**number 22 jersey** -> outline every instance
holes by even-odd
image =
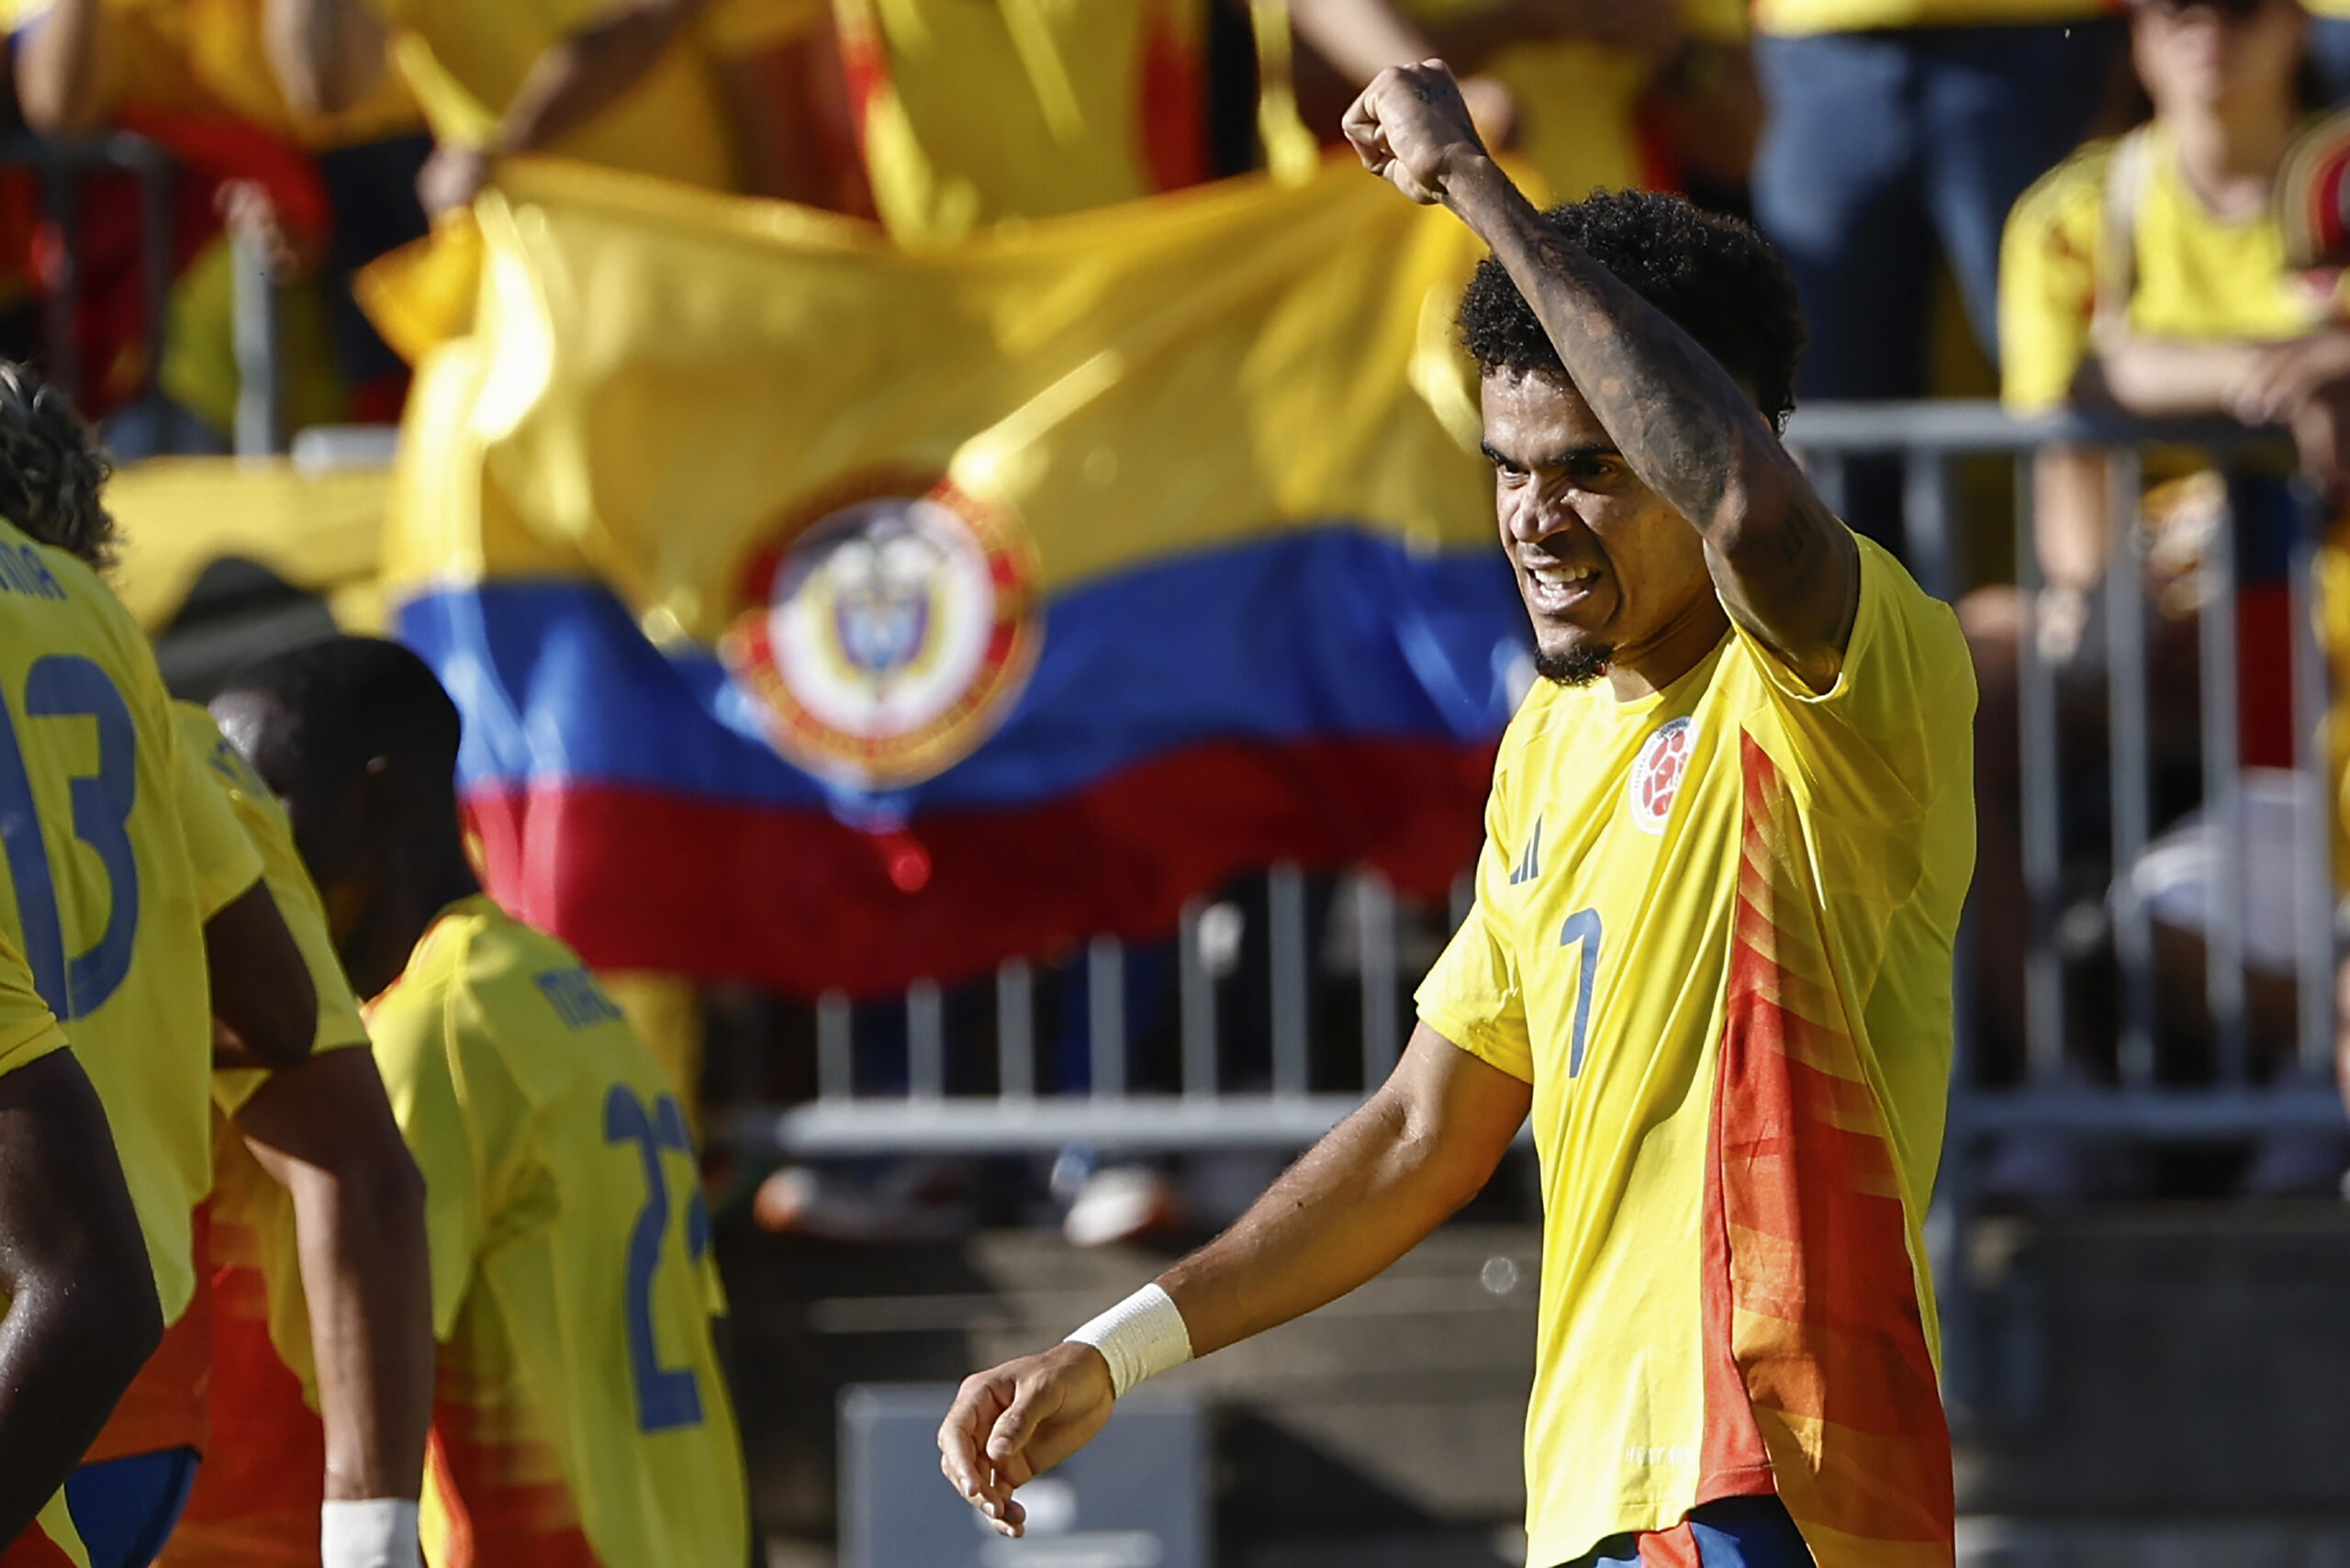
[[[439,1360],[424,1520],[427,1553],[438,1568],[739,1568],[749,1553],[746,1490],[737,1432],[710,1327],[720,1297],[696,1156],[681,1109],[653,1058],[569,948],[476,896],[446,908],[419,943],[403,975],[368,1005],[367,1022],[394,1113],[424,1175]]]
[[[1941,1148],[1952,1047],[1951,946],[1973,866],[1972,665],[1953,616],[1874,544],[1861,541],[1861,601],[1839,683],[1815,696],[1743,631],[1733,629],[1691,672],[1652,697],[1619,704],[1606,687],[1538,687],[1513,722],[1497,762],[1473,910],[1417,993],[1421,1019],[1452,1044],[1530,1083],[1546,1215],[1536,1377],[1527,1424],[1529,1562],[1569,1562],[1617,1532],[1667,1530],[1701,1502],[1776,1491],[1825,1568],[1947,1568],[1954,1556],[1951,1450],[1937,1383],[1935,1321],[1920,1231]]]

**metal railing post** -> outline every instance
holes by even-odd
[[[1125,946],[1113,935],[1094,937],[1088,946],[1087,981],[1091,1092],[1095,1099],[1122,1097],[1127,1092]]]
[[[276,454],[284,450],[285,422],[282,403],[282,315],[278,290],[270,276],[265,260],[245,234],[233,234],[233,350],[240,380],[235,417],[234,447],[237,455],[246,457]]]
[[[2139,497],[2143,487],[2142,463],[2134,448],[2110,450],[2106,463],[2109,539],[2105,590],[2110,774],[2110,851],[2115,871],[2111,890],[2115,950],[2121,988],[2117,1058],[2121,1080],[2129,1086],[2151,1086],[2154,1076],[2152,924],[2129,868],[2136,867],[2150,840],[2152,815],[2145,598],[2143,580]]]
[[[1277,866],[1268,877],[1273,1085],[1275,1094],[1304,1094],[1309,1086],[1309,965],[1304,876],[1295,865]]]

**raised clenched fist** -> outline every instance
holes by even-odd
[[[1447,180],[1468,162],[1486,154],[1459,86],[1448,66],[1441,60],[1386,69],[1370,84],[1345,116],[1342,129],[1368,169],[1389,181],[1412,200],[1427,206],[1444,200]]]

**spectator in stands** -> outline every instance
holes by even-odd
[[[875,205],[892,236],[906,245],[947,243],[982,224],[1086,210],[1198,183],[1209,174],[1202,73],[1212,0],[1126,0],[1125,4],[1009,7],[953,0],[835,0]],[[1395,57],[1427,58],[1435,46],[1390,0],[1292,0],[1296,29],[1359,87]],[[1490,79],[1465,88],[1483,124],[1505,123],[1512,111],[1506,92]],[[1014,28],[1014,10],[1035,26]]]
[[[190,169],[229,227],[251,236],[288,294],[284,303],[285,377],[280,389],[293,424],[397,418],[406,373],[362,318],[349,293],[349,275],[372,257],[422,232],[422,216],[408,188],[428,149],[412,102],[390,81],[328,113],[313,96],[282,91],[271,62],[287,52],[285,17],[269,0],[12,0],[9,9],[16,84],[28,126],[48,134],[75,134],[120,126],[160,141]],[[193,412],[218,441],[231,430],[239,385],[230,327],[230,248],[205,221],[202,247],[186,249],[165,328],[159,386],[172,406]]]
[[[1811,333],[1800,390],[1804,399],[1919,398],[1929,393],[1928,341],[1937,250],[1953,270],[1976,340],[1994,360],[2000,229],[2014,200],[2087,132],[2109,80],[2116,39],[2102,0],[1755,0],[1756,53],[1771,113],[1752,177],[1754,217],[1795,272]],[[1884,464],[1857,465],[1845,510],[1862,532],[1889,532],[1898,516],[1897,477]]]
[[[2350,304],[2336,271],[2301,272],[2289,265],[2273,186],[2306,112],[2320,96],[2305,72],[2309,21],[2295,0],[2143,0],[2130,13],[2130,48],[2152,117],[2124,136],[2087,143],[2018,202],[2004,238],[2000,314],[2004,398],[2018,411],[2103,407],[2145,417],[2223,415],[2292,430],[2304,468],[2338,505],[2350,492]],[[1990,1034],[2012,1054],[2022,1033],[2025,896],[2021,879],[2017,733],[2020,636],[2029,629],[2086,722],[2068,730],[2069,745],[2092,745],[2104,689],[2096,599],[2110,548],[2104,454],[2053,448],[2036,460],[2036,549],[2044,587],[2030,607],[2014,589],[1983,589],[1961,606],[1980,673],[1978,930]],[[2286,566],[2293,512],[2276,475],[2212,473],[2199,457],[2156,452],[2143,511],[2150,592],[2155,767],[2195,779],[2199,771],[2193,575],[2202,549],[2232,549],[2238,588],[2241,756],[2254,767],[2289,767],[2294,753]],[[2146,899],[2154,919],[2165,1025],[2174,1034],[2201,1019],[2202,885],[2238,869],[2215,864],[2196,821],[2123,872]],[[2255,1033],[2269,1017],[2290,1038],[2292,925],[2289,914],[2248,930]],[[2253,846],[2252,863],[2289,866],[2294,852],[2288,780],[2253,776],[2245,828],[2282,843]],[[2302,1186],[2311,1172],[2262,1164],[2254,1186]]]
[[[529,7],[466,0],[281,0],[301,21],[296,31],[308,44],[288,65],[305,94],[328,106],[345,103],[381,75],[388,50],[422,105],[439,143],[419,183],[424,206],[435,213],[469,204],[501,154],[543,151],[722,191],[810,198],[818,189],[790,121],[795,103],[774,88],[792,74],[777,58],[808,47],[822,20],[822,0],[566,0]]]
[[[1347,32],[1338,36],[1355,50],[1341,59],[1330,25],[1318,29],[1332,63],[1356,79],[1381,65],[1413,62],[1433,52],[1462,73],[1484,73],[1508,93],[1510,149],[1535,169],[1557,201],[1577,199],[1595,190],[1640,186],[1692,189],[1734,203],[1742,198],[1765,117],[1741,0],[1677,0],[1672,5],[1621,0],[1398,0],[1426,40]],[[1335,139],[1341,101],[1310,118],[1326,140]],[[1312,0],[1295,0],[1302,28],[1313,12]]]

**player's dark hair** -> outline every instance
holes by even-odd
[[[1792,276],[1766,240],[1750,224],[1700,208],[1676,195],[1631,190],[1603,193],[1542,212],[1541,222],[1577,245],[1685,331],[1750,392],[1776,430],[1795,405],[1795,376],[1807,338]],[[1483,371],[1566,379],[1564,367],[1539,320],[1498,260],[1490,256],[1479,265],[1460,304],[1457,320],[1464,343]]]
[[[336,635],[263,657],[241,669],[225,686],[224,693],[252,693],[266,698],[279,710],[284,722],[273,747],[297,777],[323,786],[345,781],[380,757],[391,759],[414,789],[452,790],[462,726],[459,711],[431,670],[415,653],[397,643],[371,636]]]
[[[0,359],[0,513],[36,541],[65,550],[97,571],[112,566],[119,543],[115,522],[99,498],[112,465],[95,432],[64,398],[20,364]]]

